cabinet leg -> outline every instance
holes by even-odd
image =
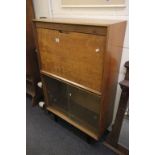
[[[32,96],[32,106],[36,106],[38,104],[39,100],[37,96],[35,95],[36,96]]]
[[[48,113],[46,114],[51,115],[51,112],[47,110],[45,111]]]
[[[54,121],[57,122],[58,122],[58,116],[54,115]]]

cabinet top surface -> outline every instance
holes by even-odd
[[[87,19],[73,18],[75,19],[71,18],[48,18],[44,19],[33,19],[33,21],[40,22],[56,23],[71,24],[83,25],[87,25],[102,26],[110,26],[110,25],[122,22],[125,22],[125,20],[110,20],[104,19],[106,20],[102,19]]]

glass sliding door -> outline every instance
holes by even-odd
[[[44,76],[44,80],[46,84],[47,95],[48,101],[48,106],[56,109],[57,110],[66,114],[68,113],[68,99],[67,90],[67,86],[66,84],[52,78],[51,78]]]
[[[100,97],[91,93],[85,91],[78,88],[72,87],[73,86],[68,86],[68,90],[69,102],[68,104],[69,108],[69,115],[71,119],[75,121],[80,125],[85,127],[95,132],[99,132],[97,131],[99,124],[99,119],[100,113],[99,109],[100,101]]]

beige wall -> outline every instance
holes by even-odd
[[[39,18],[40,16],[51,17],[51,18],[54,17],[73,18],[87,18],[112,19],[124,19],[128,21],[128,0],[125,1],[126,7],[124,8],[82,8],[65,8],[61,7],[61,0],[32,0],[34,1],[34,5],[36,16],[36,18]],[[128,24],[127,26],[125,38],[123,50],[123,53],[120,68],[119,77],[118,82],[122,80],[124,78],[125,70],[123,66],[125,62],[125,61],[129,60],[129,45],[128,34],[129,36]],[[121,91],[119,86],[118,84],[117,90],[115,102],[114,117],[115,118],[116,113],[119,101],[119,99]]]

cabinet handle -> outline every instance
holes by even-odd
[[[57,36],[55,39],[56,44],[57,43],[61,42],[60,41],[60,40]]]
[[[69,96],[72,96],[71,92],[70,94],[69,92]]]
[[[96,47],[95,52],[99,52],[100,50],[101,49],[97,48]]]

